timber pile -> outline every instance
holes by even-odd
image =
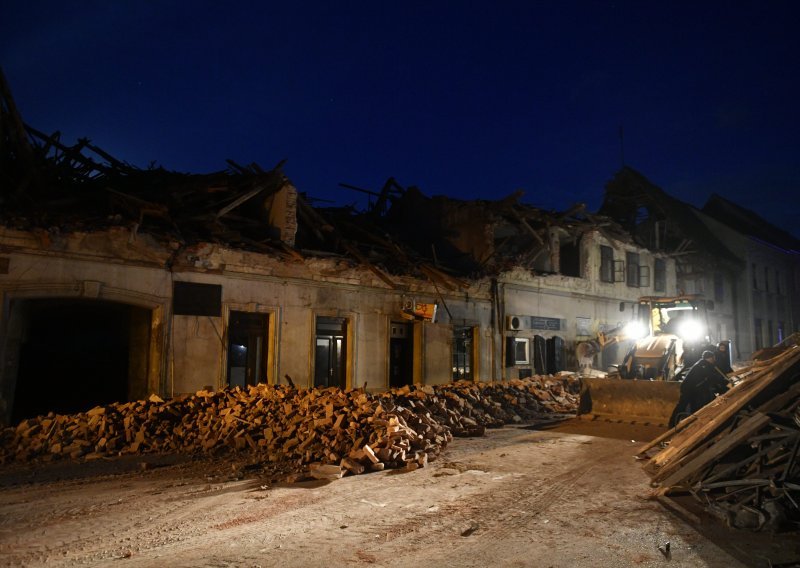
[[[170,453],[218,455],[228,452],[248,452],[265,461],[290,464],[297,469],[312,465],[311,475],[322,478],[340,477],[347,472],[356,474],[390,468],[423,466],[441,452],[453,436],[483,435],[485,428],[557,413],[573,413],[577,405],[576,387],[570,378],[537,377],[500,383],[453,383],[441,386],[407,387],[377,394],[332,388],[309,390],[259,384],[244,390],[237,387],[216,392],[200,391],[193,395],[164,400],[155,395],[146,400],[95,407],[87,412],[71,415],[50,414],[25,420],[0,432],[0,463],[67,458],[88,460],[127,454]]]
[[[688,492],[710,512],[732,527],[776,530],[793,525],[800,527],[800,350],[796,336],[773,352],[772,358],[754,361],[752,366],[737,373],[735,377],[739,382],[735,387],[642,449],[641,456],[648,457],[647,452],[670,441],[666,447],[651,457],[645,467],[657,489],[656,495],[676,494]]]

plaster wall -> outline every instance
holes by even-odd
[[[797,313],[800,307],[796,294],[792,293],[792,276],[797,264],[796,256],[742,234],[730,227],[702,213],[697,213],[704,223],[720,237],[729,249],[743,261],[742,270],[731,280],[732,304],[726,304],[723,309],[731,311],[735,322],[735,344],[740,359],[749,359],[758,344],[767,345],[771,334],[773,343],[778,341],[778,326],[782,323],[784,338],[798,329]],[[761,335],[759,342],[756,337],[756,319],[761,320]]]

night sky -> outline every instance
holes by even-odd
[[[340,182],[376,190],[392,175],[404,186],[416,185],[428,195],[496,199],[522,188],[525,202],[549,209],[563,209],[580,200],[597,209],[605,184],[621,166],[620,125],[624,133],[624,161],[671,194],[698,207],[715,191],[798,235],[800,183],[800,3],[792,1],[714,1],[388,2],[242,2],[108,1],[50,2],[5,0],[0,23],[0,61],[25,122],[45,132],[60,130],[66,143],[85,136],[116,157],[143,168],[153,163],[173,170],[202,173],[226,169],[225,158],[269,168],[286,158],[285,171],[300,190],[319,200],[364,206],[364,195],[337,187]]]

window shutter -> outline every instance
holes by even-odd
[[[639,287],[650,287],[650,265],[639,265]]]

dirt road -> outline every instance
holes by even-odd
[[[310,566],[643,566],[765,566],[800,559],[800,543],[797,535],[759,536],[757,546],[747,533],[732,532],[713,523],[697,527],[687,523],[656,501],[647,499],[649,481],[633,457],[647,434],[631,431],[622,439],[600,437],[587,424],[578,422],[547,431],[513,427],[489,431],[484,438],[456,439],[436,462],[413,472],[389,471],[333,481],[272,485],[259,478],[230,479],[225,464],[187,461],[140,470],[141,460],[58,466],[35,470],[0,470],[0,565],[5,566]],[[670,542],[667,555],[658,550]]]

